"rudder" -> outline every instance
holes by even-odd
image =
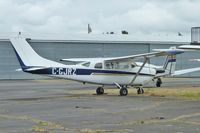
[[[63,66],[65,65],[54,61],[53,61],[46,59],[38,55],[32,48],[27,41],[26,38],[20,37],[16,37],[14,38],[10,38],[11,43],[13,47],[19,62],[22,68],[23,69],[24,69],[31,66],[31,67],[35,66],[39,67],[37,66],[44,67],[42,66],[46,67],[50,67]]]
[[[165,73],[170,75],[174,73],[176,68],[176,55],[168,55],[167,57],[164,65],[163,68],[165,71]]]

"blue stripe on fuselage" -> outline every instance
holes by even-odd
[[[109,70],[103,70],[89,69],[73,68],[64,68],[58,67],[54,68],[50,67],[51,68],[46,68],[37,70],[27,71],[28,72],[34,74],[38,74],[55,75],[90,75],[95,73],[100,74],[122,74],[133,75],[137,73],[133,72],[127,72],[123,71]],[[153,74],[149,74],[141,73],[138,75],[143,75],[154,76]]]

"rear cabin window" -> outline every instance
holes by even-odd
[[[94,68],[101,69],[102,69],[102,63],[96,63],[94,67]]]

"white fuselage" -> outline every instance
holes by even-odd
[[[156,75],[156,71],[155,68],[150,67],[150,64],[146,64],[142,69],[138,75],[137,74],[141,67],[142,66],[135,66],[132,68],[131,66],[127,68],[121,69],[105,69],[104,67],[101,69],[94,68],[94,64],[97,62],[92,62],[90,66],[86,67],[81,64],[75,65],[66,65],[66,67],[61,66],[63,67],[56,66],[58,67],[52,67],[48,68],[48,73],[42,73],[42,71],[39,73],[47,76],[62,78],[78,81],[80,82],[97,84],[104,85],[112,85],[116,83],[120,84],[121,85],[142,85],[147,83],[152,80],[155,76]],[[38,74],[33,71],[30,72],[34,74]],[[133,81],[136,75],[137,75],[136,79]]]

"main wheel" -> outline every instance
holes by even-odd
[[[104,94],[104,90],[103,87],[98,87],[96,90],[96,94],[99,95]]]
[[[120,90],[120,96],[124,96],[128,95],[128,89],[124,87],[123,86]]]
[[[143,94],[144,93],[144,89],[141,87],[139,87],[137,91],[138,94]]]
[[[161,87],[162,81],[160,78],[158,78],[156,83],[156,87]]]

